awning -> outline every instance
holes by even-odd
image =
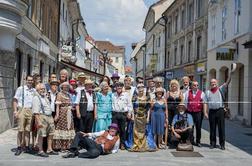
[[[101,78],[103,77],[103,75],[90,70],[86,69],[70,63],[62,60],[61,61],[60,63],[72,69],[73,70],[80,72],[84,72],[84,73],[89,75],[94,76]]]
[[[252,40],[251,40],[249,41],[248,41],[242,44],[246,49],[248,48],[252,48]]]

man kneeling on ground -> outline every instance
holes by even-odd
[[[117,135],[118,129],[118,125],[114,123],[112,123],[109,127],[108,131],[103,130],[103,131],[92,133],[87,133],[79,132],[76,134],[72,144],[70,148],[70,152],[69,152],[65,155],[61,156],[64,158],[75,158],[73,157],[77,156],[80,158],[96,158],[100,155],[105,154],[115,153],[117,152],[119,148],[120,142],[119,136]],[[78,152],[79,147],[87,150],[87,152],[81,153]]]
[[[190,140],[192,136],[193,133],[192,128],[193,124],[193,120],[191,115],[185,112],[186,110],[186,108],[184,104],[179,104],[177,108],[179,113],[174,116],[172,123],[172,136],[171,140],[173,145],[177,147],[178,144],[181,143],[186,143],[190,142]]]

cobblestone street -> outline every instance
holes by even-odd
[[[157,152],[137,153],[130,152],[124,151],[120,151],[116,154],[112,155],[102,156],[94,160],[73,158],[75,159],[63,159],[61,156],[62,154],[58,156],[51,156],[46,159],[31,155],[27,154],[22,154],[18,157],[14,156],[13,152],[11,152],[11,148],[15,148],[16,134],[16,130],[12,129],[0,134],[0,166],[10,166],[18,164],[20,166],[30,165],[37,166],[48,165],[53,166],[59,165],[63,166],[68,165],[104,165],[104,166],[111,165],[141,165],[145,166],[150,165],[150,166],[157,165],[167,165],[171,166],[176,165],[211,165],[211,166],[215,165],[242,166],[242,165],[246,166],[251,164],[252,160],[252,145],[251,136],[245,135],[250,133],[252,133],[252,128],[246,128],[241,126],[236,122],[226,121],[226,136],[228,141],[226,144],[226,149],[227,150],[223,151],[217,148],[213,150],[209,149],[208,144],[208,139],[209,135],[207,130],[202,129],[203,135],[202,141],[203,147],[199,148],[194,146],[195,152],[199,152],[204,157],[174,157],[171,152],[176,151],[173,149],[161,150]],[[208,126],[207,121],[205,121],[203,126]]]

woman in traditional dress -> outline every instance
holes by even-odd
[[[96,123],[95,121],[94,129],[93,127],[94,132],[98,132],[103,130],[107,130],[110,125],[112,121],[112,92],[109,91],[109,87],[108,83],[104,81],[100,85],[101,92],[97,92],[96,97],[96,101],[97,115],[95,115]]]
[[[165,149],[164,143],[163,145],[162,143],[162,139],[165,132],[163,128],[168,127],[168,110],[166,100],[162,97],[164,94],[164,89],[162,88],[156,88],[155,94],[156,98],[151,101],[151,124],[152,134],[154,135],[155,141],[156,142],[159,149]]]
[[[133,129],[133,143],[132,147],[130,147],[129,151],[139,152],[150,151],[154,151],[156,150],[156,146],[152,138],[151,132],[148,132],[148,128],[147,124],[149,120],[149,113],[148,113],[150,106],[149,95],[145,94],[144,91],[144,85],[142,84],[138,84],[137,89],[138,87],[138,95],[134,96],[133,99],[134,116],[133,118],[134,122]]]
[[[64,152],[68,149],[69,149],[75,135],[75,133],[73,119],[71,108],[72,107],[71,98],[69,92],[69,88],[70,86],[68,82],[65,82],[60,85],[61,92],[58,93],[56,98],[56,102],[55,102],[57,106],[56,108],[55,125],[55,130],[53,144],[54,149],[63,151]]]

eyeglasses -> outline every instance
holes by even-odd
[[[193,86],[198,87],[200,85],[195,84],[197,85],[193,85]]]

